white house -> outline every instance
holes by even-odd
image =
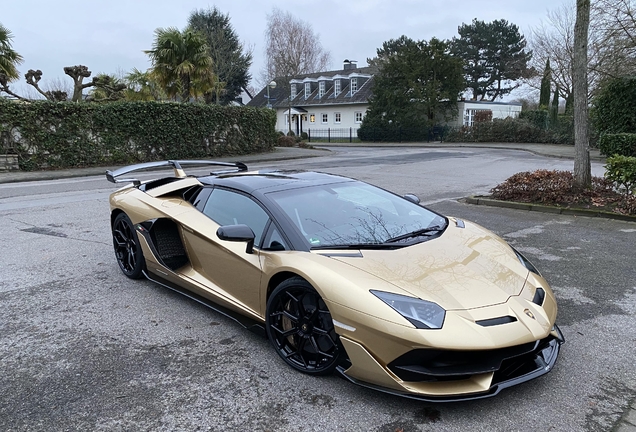
[[[508,117],[517,118],[522,109],[522,105],[518,103],[493,102],[489,101],[481,101],[463,100],[458,103],[458,114],[454,121],[448,122],[448,125],[453,126],[472,126],[473,124],[475,113],[479,111],[492,111],[492,119],[503,119]]]
[[[316,73],[297,76],[286,82],[281,78],[274,79],[276,86],[262,89],[247,105],[261,107],[271,106],[277,113],[276,130],[285,132],[289,130],[289,117],[291,114],[291,130],[297,134],[305,132],[317,136],[326,136],[327,131],[342,134],[351,130],[355,138],[368,108],[374,74],[378,72],[376,67],[357,68],[355,62],[345,61],[344,68],[340,70]]]

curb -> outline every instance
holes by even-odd
[[[519,210],[533,211],[574,216],[593,217],[597,217],[632,222],[636,222],[636,216],[627,215],[598,210],[578,209],[559,207],[509,201],[501,201],[482,196],[470,196],[463,199],[466,203],[476,205],[482,205],[494,207],[507,208]]]
[[[107,170],[112,170],[122,167],[120,166],[111,166],[80,168],[74,168],[63,170],[37,171],[25,172],[23,171],[0,173],[0,184],[6,184],[23,182],[56,180],[82,177],[99,176],[105,175]],[[267,157],[261,158],[257,155],[245,155],[244,159],[239,156],[233,157],[226,157],[216,158],[219,160],[225,159],[230,160],[240,160],[248,164],[255,163],[265,163],[282,161],[287,160],[311,158],[324,156],[317,154],[311,154],[285,155],[281,154],[280,156]],[[315,149],[315,151],[326,152],[330,151],[326,149]],[[265,153],[266,156],[273,153]]]

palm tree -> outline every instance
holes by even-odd
[[[150,57],[153,67],[153,73],[159,83],[164,89],[168,95],[173,97],[179,95],[183,103],[189,101],[191,96],[195,96],[202,91],[201,85],[207,82],[213,83],[212,60],[209,54],[209,48],[204,38],[200,33],[187,29],[182,32],[175,27],[166,28],[159,28],[155,30],[155,39],[152,50],[144,51]],[[193,83],[197,83],[198,91],[194,92]]]
[[[19,73],[16,66],[23,62],[23,57],[14,50],[12,48],[12,43],[13,35],[9,30],[0,23],[0,74],[4,74],[7,78],[7,81],[12,81],[19,78]]]
[[[166,99],[166,94],[159,85],[152,72],[150,71],[141,71],[134,67],[133,70],[124,77],[128,87],[125,92],[126,99],[132,101],[157,101]]]

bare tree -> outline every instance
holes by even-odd
[[[266,45],[265,84],[276,77],[285,77],[322,71],[330,65],[330,53],[324,50],[319,40],[319,35],[315,34],[310,24],[296,18],[288,12],[284,12],[276,8],[267,16]]]
[[[590,22],[588,32],[588,93],[593,94],[604,77],[612,77],[636,73],[636,41],[635,0],[597,0],[590,8]],[[573,92],[574,33],[576,8],[573,0],[571,4],[565,4],[549,12],[546,21],[540,26],[534,29],[530,38],[530,45],[533,51],[532,66],[539,70],[550,58],[554,88],[558,86],[561,97],[571,104]],[[536,78],[528,80],[530,87],[540,88],[540,80]]]
[[[315,34],[310,24],[296,18],[288,12],[284,12],[275,7],[271,14],[267,15],[266,44],[265,54],[266,64],[262,74],[262,85],[268,85],[275,77],[283,82],[277,82],[279,89],[278,94],[289,95],[289,80],[292,76],[323,71],[327,69],[330,63],[330,53],[324,50],[319,40],[319,36]],[[291,102],[288,97],[288,109],[291,110]],[[291,132],[291,114],[289,120],[289,129]]]
[[[576,17],[574,32],[573,84],[574,106],[574,127],[575,145],[574,178],[575,186],[579,188],[589,188],[591,184],[591,168],[589,152],[588,107],[588,37],[590,21],[590,0],[577,0]]]

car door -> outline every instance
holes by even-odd
[[[270,217],[258,203],[248,196],[237,191],[219,188],[214,188],[204,204],[199,206],[202,214],[213,221],[209,229],[195,230],[190,227],[185,227],[184,234],[188,248],[192,249],[190,256],[194,269],[212,283],[222,296],[229,297],[246,307],[260,317],[264,316],[260,304],[260,292],[261,266],[258,248],[251,253],[246,252],[246,242],[221,241],[216,234],[217,226],[244,224],[250,227],[255,234],[255,244],[259,245]]]

